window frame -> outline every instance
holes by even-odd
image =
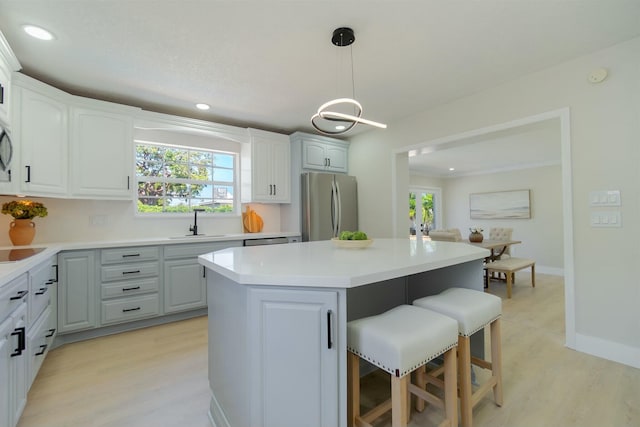
[[[132,189],[134,193],[134,213],[136,217],[145,218],[161,219],[191,217],[193,214],[193,208],[198,206],[189,205],[189,211],[185,212],[142,212],[138,210],[138,203],[139,199],[138,188],[140,182],[156,182],[186,184],[203,184],[212,187],[212,195],[211,199],[215,201],[215,186],[222,186],[232,187],[233,191],[233,209],[228,212],[202,212],[201,215],[205,215],[212,218],[229,218],[240,215],[241,209],[240,186],[240,152],[232,150],[181,144],[166,142],[159,142],[146,139],[137,138],[133,140],[134,146],[133,166],[134,168],[134,185]],[[233,182],[229,183],[221,181],[202,181],[185,178],[147,177],[138,175],[137,164],[137,149],[139,145],[167,147],[172,149],[181,150],[187,150],[191,152],[206,152],[216,154],[229,155],[233,157]],[[213,168],[213,163],[207,166]],[[194,198],[189,197],[189,203]]]

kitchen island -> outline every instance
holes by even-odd
[[[199,256],[199,262],[207,268],[207,293],[209,321],[209,381],[212,395],[209,414],[212,425],[216,427],[347,427],[346,368],[346,324],[350,320],[382,312],[393,307],[453,286],[483,290],[482,264],[489,251],[463,243],[426,241],[405,239],[377,239],[366,249],[339,249],[330,241],[307,242],[273,246],[230,248]],[[477,352],[483,350],[480,336]]]

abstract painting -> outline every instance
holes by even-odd
[[[530,190],[514,190],[512,191],[506,191],[470,194],[470,219],[526,219],[531,218],[530,203]]]

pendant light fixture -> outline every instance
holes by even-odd
[[[321,105],[311,119],[311,123],[316,130],[321,133],[327,135],[338,135],[343,134],[351,130],[359,123],[370,125],[383,129],[387,127],[385,124],[362,118],[363,107],[355,98],[355,89],[353,67],[353,53],[351,48],[350,56],[351,62],[351,70],[352,98],[338,98],[327,102]],[[351,46],[355,40],[354,31],[350,28],[342,27],[333,31],[332,42],[335,46],[342,47]]]

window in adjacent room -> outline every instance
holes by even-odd
[[[136,141],[137,213],[142,214],[167,214],[192,212],[194,208],[201,209],[214,214],[225,214],[234,213],[237,205],[237,153],[147,142]]]

